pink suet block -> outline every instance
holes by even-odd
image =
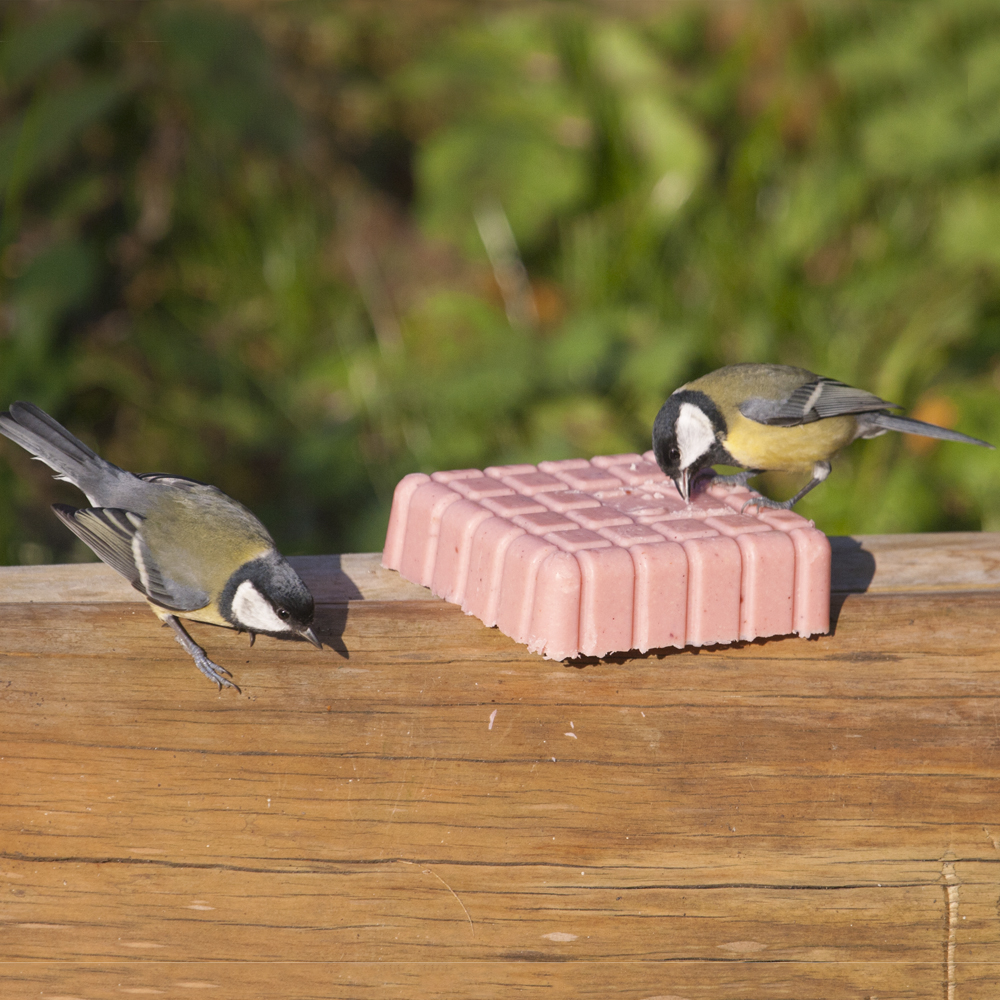
[[[396,487],[382,564],[419,584],[550,659],[670,647],[698,646],[788,634],[813,635],[829,630],[831,549],[827,537],[795,512],[743,506],[754,494],[744,487],[708,484],[686,504],[648,452],[486,468],[408,475]]]

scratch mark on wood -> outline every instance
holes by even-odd
[[[469,924],[473,937],[475,937],[475,931],[474,924],[468,910],[460,898],[450,885],[434,871],[429,868],[421,868],[422,874],[429,874],[436,878],[451,894],[461,907]],[[399,860],[399,863],[415,865],[415,862]]]

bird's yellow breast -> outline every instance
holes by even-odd
[[[162,622],[170,615],[199,622],[233,628],[232,623],[222,617],[214,600],[202,608],[189,611],[171,610],[162,608],[147,598],[147,603]]]
[[[835,453],[853,440],[856,432],[856,418],[852,415],[826,418],[810,423],[792,427],[779,427],[763,425],[737,414],[729,418],[725,448],[742,467],[773,471],[811,472],[815,462],[827,460]]]

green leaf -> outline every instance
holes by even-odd
[[[71,88],[51,93],[43,92],[28,110],[0,129],[0,190],[48,170],[57,165],[69,150],[74,140],[89,126],[109,114],[123,98],[125,91],[121,82],[108,79],[91,79]]]
[[[945,261],[962,268],[986,267],[1000,274],[1000,190],[977,185],[956,191],[945,197],[942,205],[937,240],[940,252]]]
[[[40,363],[55,334],[57,325],[67,312],[85,303],[94,290],[98,273],[94,249],[77,241],[68,241],[55,245],[37,256],[22,276],[13,283],[8,295],[14,318],[13,331],[15,343],[35,365]]]
[[[16,28],[0,42],[0,75],[10,88],[17,87],[37,76],[53,63],[73,51],[92,30],[95,23],[92,9],[81,5],[58,7],[43,17]]]
[[[449,236],[472,236],[473,215],[481,204],[498,201],[506,213],[519,245],[530,245],[561,211],[567,210],[584,192],[585,175],[577,152],[560,148],[553,136],[526,118],[526,120],[463,124],[445,132],[423,150],[418,168],[424,204],[424,217],[429,231]]]
[[[438,50],[429,54],[422,72],[412,74],[424,97],[455,110],[449,121],[421,146],[416,164],[421,215],[429,231],[460,242],[472,253],[483,254],[474,223],[475,212],[485,203],[500,203],[521,248],[533,244],[558,216],[571,210],[586,195],[587,179],[586,165],[590,126],[581,103],[572,95],[541,18],[524,15],[494,19],[475,29],[457,32]]]
[[[248,19],[213,6],[160,6],[156,13],[156,21],[166,57],[188,100],[202,120],[208,135],[217,132],[229,139],[254,141],[275,150],[289,151],[301,139],[301,120],[296,108],[279,87],[268,49]]]

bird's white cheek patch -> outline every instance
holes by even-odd
[[[698,407],[686,402],[681,404],[675,427],[675,433],[680,455],[679,466],[682,470],[688,468],[708,451],[715,442],[714,428],[708,416]]]
[[[251,631],[272,632],[290,631],[289,625],[280,619],[271,606],[250,581],[245,579],[238,587],[233,598],[232,608],[233,616],[240,625]]]

